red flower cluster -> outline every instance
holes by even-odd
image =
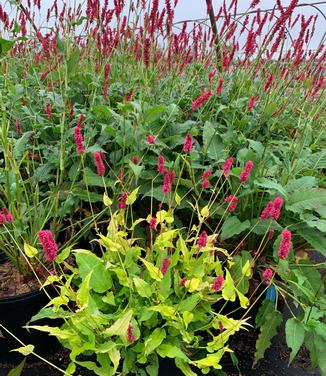
[[[247,162],[244,169],[240,174],[240,181],[242,182],[246,182],[249,178],[251,170],[253,167],[253,162],[251,161],[247,161]]]
[[[169,260],[168,257],[165,257],[162,263],[161,271],[163,275],[165,275],[168,269],[169,264]]]
[[[249,101],[248,103],[247,110],[249,113],[255,105],[255,102],[257,98],[256,96],[252,96]]]
[[[213,94],[212,91],[209,91],[204,93],[192,103],[192,110],[196,110],[197,109],[204,103],[210,99]]]
[[[284,259],[286,259],[287,258],[290,251],[291,245],[291,237],[292,235],[290,231],[286,229],[282,231],[282,238],[278,253],[279,258]]]
[[[123,209],[126,208],[126,201],[128,197],[128,194],[125,192],[124,191],[121,195],[120,201],[118,203],[118,207],[119,209]]]
[[[148,135],[146,138],[147,142],[151,144],[155,144],[156,142],[155,137],[152,135]]]
[[[185,278],[182,278],[179,284],[179,287],[183,287],[187,281],[187,278],[183,277]]]
[[[206,231],[202,231],[202,232],[199,236],[197,240],[198,249],[199,249],[206,246],[207,242],[207,235]]]
[[[13,217],[11,213],[9,212],[7,208],[2,208],[2,210],[0,212],[0,225],[2,225],[7,222],[8,223],[12,223],[13,221]]]
[[[47,113],[48,119],[51,119],[52,115],[52,110],[51,103],[49,102],[47,102],[45,106],[45,112]]]
[[[83,136],[81,132],[81,128],[79,126],[75,126],[77,127],[74,127],[74,134],[76,146],[76,149],[77,153],[82,154],[84,153]]]
[[[153,217],[150,219],[149,226],[151,229],[156,229],[157,223],[157,218]]]
[[[192,144],[193,140],[192,142],[192,137],[190,133],[188,133],[185,138],[183,147],[183,151],[186,153],[190,153],[191,152],[193,147]]]
[[[233,162],[233,158],[231,157],[229,157],[225,162],[222,167],[222,170],[225,177],[228,177],[231,169],[232,167]]]
[[[102,157],[102,153],[98,151],[96,151],[93,156],[94,156],[95,163],[97,168],[97,171],[100,176],[104,176],[105,174],[105,168]]]
[[[262,211],[261,216],[260,215],[261,220],[265,220],[268,218],[270,218],[274,220],[278,220],[280,216],[281,209],[283,205],[283,200],[282,198],[278,196],[274,201],[269,201],[266,206],[266,208]]]
[[[273,270],[269,268],[265,268],[267,269],[263,272],[263,279],[267,282],[269,282],[270,278],[271,279],[273,275]]]
[[[161,155],[159,155],[158,160],[157,171],[158,169],[159,174],[163,174],[165,169],[165,161],[163,156]]]
[[[224,284],[224,279],[223,275],[220,275],[216,277],[211,287],[213,291],[217,292],[221,290],[222,288],[223,282]]]
[[[56,259],[58,247],[55,241],[51,232],[52,231],[47,230],[43,230],[38,232],[38,237],[42,247],[45,253],[45,256],[48,261],[53,261]]]
[[[206,170],[202,176],[202,181],[201,185],[203,189],[206,189],[209,185],[209,178],[212,173],[212,169],[207,169],[209,170]]]
[[[135,328],[131,325],[129,325],[127,329],[127,338],[129,342],[135,342],[136,338],[136,337],[133,331],[134,329]]]
[[[225,80],[223,79],[225,78],[220,78],[217,85],[216,94],[219,95],[222,93],[223,85]]]
[[[234,212],[236,209],[238,201],[238,199],[237,197],[233,195],[230,195],[225,198],[225,202],[229,203],[228,206],[227,210],[230,212]]]

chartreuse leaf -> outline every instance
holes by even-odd
[[[134,284],[137,291],[139,295],[143,297],[148,298],[152,295],[153,291],[151,285],[142,279],[136,276],[133,279]]]
[[[269,312],[265,317],[265,320],[260,328],[260,333],[256,342],[256,351],[254,361],[254,365],[256,365],[258,361],[264,357],[265,350],[270,347],[272,338],[274,337],[277,332],[277,329],[282,322],[282,318],[283,318],[282,314],[278,311]]]
[[[138,192],[140,187],[137,187],[137,188],[133,190],[130,194],[131,195],[128,195],[126,202],[127,205],[131,205],[136,201]]]
[[[194,318],[194,314],[190,312],[186,311],[184,311],[183,314],[183,320],[186,328],[186,330],[189,324],[193,319]]]
[[[289,360],[289,364],[292,362],[299,350],[303,343],[305,335],[305,329],[303,324],[295,318],[294,318],[287,320],[285,329],[287,345],[292,349]]]
[[[225,351],[225,349],[224,349],[212,354],[210,354],[206,356],[207,357],[200,360],[193,362],[200,368],[207,368],[212,367],[215,369],[222,369],[222,367],[219,363]]]
[[[152,353],[156,348],[160,346],[163,341],[166,337],[166,333],[164,329],[160,328],[156,328],[149,336],[145,341],[144,346],[145,356],[146,356]]]
[[[237,289],[236,288],[236,292],[238,296],[240,303],[241,307],[245,309],[246,308],[248,307],[249,303],[249,299]]]
[[[26,243],[24,243],[24,251],[26,255],[30,258],[31,258],[35,257],[38,253],[38,250],[34,247]]]
[[[89,302],[90,294],[90,289],[89,284],[90,286],[90,281],[92,274],[92,270],[82,282],[77,292],[77,300],[76,302],[78,306],[80,309],[81,310],[87,307]]]
[[[234,302],[236,298],[236,291],[235,287],[234,282],[229,271],[226,268],[226,274],[222,289],[222,295],[225,300]]]
[[[150,275],[153,279],[157,281],[161,281],[163,277],[163,275],[161,271],[158,267],[154,266],[153,264],[142,258],[140,258],[143,263],[148,271]]]
[[[121,316],[112,326],[105,330],[105,333],[110,336],[114,336],[115,335],[119,336],[123,336],[127,334],[127,330],[131,319],[133,314],[133,310],[130,309]]]
[[[25,356],[29,355],[29,354],[33,353],[34,349],[34,346],[30,344],[28,345],[11,350],[9,351],[13,351],[18,352]]]
[[[179,358],[181,359],[188,360],[188,357],[183,353],[181,349],[173,345],[167,344],[161,344],[156,350],[157,354],[163,358],[167,357],[170,358]]]
[[[113,375],[117,371],[121,357],[120,352],[117,348],[116,346],[112,348],[108,351],[108,353],[110,358],[114,366]]]
[[[192,371],[190,366],[185,360],[178,358],[176,358],[175,361],[176,366],[182,371],[185,376],[197,376],[197,374]]]
[[[165,317],[175,319],[176,317],[176,311],[173,307],[165,305],[159,305],[151,307],[148,309],[159,313],[160,313],[162,317]]]
[[[182,313],[186,311],[187,311],[191,312],[197,305],[201,299],[201,298],[199,294],[194,294],[184,300],[183,300],[178,304],[176,306],[178,311]]]
[[[69,246],[65,248],[57,255],[55,262],[59,264],[66,260],[69,256],[70,255],[72,246]]]
[[[191,279],[186,281],[185,286],[188,290],[189,292],[193,292],[197,290],[200,284],[200,279],[198,278],[191,278]]]
[[[112,201],[108,196],[106,192],[104,192],[103,197],[103,202],[106,207],[107,207],[111,206],[113,202]]]

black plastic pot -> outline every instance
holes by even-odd
[[[28,293],[13,297],[0,298],[0,323],[18,338],[26,344],[31,344],[35,346],[35,352],[42,356],[46,356],[54,350],[58,348],[59,344],[56,338],[48,336],[47,334],[39,331],[31,330],[29,331],[23,327],[39,310],[47,304],[49,300],[46,294],[42,291],[33,291],[35,292]],[[10,350],[20,347],[22,345],[11,336],[2,330],[2,333],[5,338],[0,338],[0,363],[21,361],[24,357],[16,352],[10,352]],[[42,325],[46,324],[53,325],[53,319],[50,324],[44,320],[39,320],[36,325]],[[50,294],[52,292],[50,288]]]

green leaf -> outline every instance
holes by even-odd
[[[176,366],[182,371],[185,376],[197,376],[197,374],[192,371],[190,366],[185,360],[178,358],[176,358],[175,361]]]
[[[229,271],[226,268],[226,274],[222,289],[222,295],[225,300],[234,302],[236,298],[236,290],[234,284],[234,282]]]
[[[21,157],[25,150],[25,147],[26,145],[29,141],[30,136],[33,134],[33,131],[27,131],[17,140],[15,140],[15,142],[13,150],[13,154],[16,159],[20,157]],[[0,45],[1,43],[1,38],[0,40]]]
[[[112,336],[116,335],[119,336],[125,336],[127,333],[128,327],[133,314],[133,310],[129,310],[123,314],[112,326],[105,330],[105,334]]]
[[[170,358],[178,358],[186,360],[188,360],[188,357],[183,353],[181,349],[175,346],[168,344],[163,344],[159,346],[156,351],[160,357],[161,356],[163,358],[167,357]]]
[[[205,149],[207,153],[208,157],[214,160],[218,160],[222,158],[224,154],[224,145],[221,136],[217,134],[215,129],[212,123],[207,121],[204,126],[203,131],[203,141]]]
[[[76,301],[78,306],[81,310],[87,307],[89,302],[90,294],[90,281],[93,271],[90,271],[90,272],[83,280],[77,292],[77,301]]]
[[[198,294],[194,294],[184,300],[182,300],[178,305],[177,303],[176,307],[180,313],[187,311],[191,312],[197,305],[201,299],[200,295]]]
[[[25,356],[29,355],[29,354],[33,353],[34,349],[34,345],[28,344],[30,345],[28,345],[11,350],[9,351],[13,351],[18,352]]]
[[[275,307],[274,303],[269,300],[264,300],[262,304],[259,309],[258,313],[255,319],[256,327],[256,328],[260,328],[262,326],[266,319],[266,316],[270,313],[275,311]]]
[[[136,276],[136,277],[133,278],[133,281],[136,289],[140,296],[147,298],[148,298],[152,295],[153,291],[151,285],[142,279]]]
[[[120,352],[117,348],[116,346],[114,347],[108,351],[109,356],[114,366],[114,368],[113,375],[117,371],[121,357]]]
[[[166,333],[164,329],[160,328],[156,328],[149,336],[145,341],[144,344],[144,348],[145,356],[146,356],[152,353],[156,348],[160,346],[163,341],[166,337]]]
[[[267,189],[279,192],[282,196],[284,196],[286,195],[286,191],[285,190],[281,185],[274,181],[270,179],[264,178],[260,178],[254,181],[255,185],[260,187],[267,188]]]
[[[163,277],[163,275],[161,271],[158,267],[154,266],[153,264],[142,258],[140,258],[142,262],[143,262],[149,273],[151,277],[157,281],[161,281]]]
[[[142,165],[137,165],[130,161],[129,160],[129,165],[133,172],[136,177],[138,178],[143,170],[144,166]]]
[[[84,179],[85,183],[87,186],[106,187],[113,187],[113,181],[110,179],[100,176],[91,170],[90,168],[86,167],[84,170]],[[101,199],[102,201],[102,197],[101,195]]]
[[[26,360],[26,358],[23,359],[23,360],[18,366],[11,370],[10,371],[7,375],[8,376],[20,376],[25,364]]]
[[[137,187],[137,188],[133,190],[130,194],[131,195],[128,195],[126,202],[127,205],[131,205],[136,201],[138,192],[140,187]]]
[[[321,206],[326,206],[326,190],[322,189],[311,188],[311,189],[296,191],[289,195],[286,201],[286,209],[296,213],[301,213],[305,211],[311,210],[315,210]]]
[[[199,368],[203,368],[212,367],[216,369],[222,369],[222,367],[219,363],[225,351],[221,350],[216,353],[207,355],[205,358],[199,360],[194,362]]]
[[[7,52],[12,48],[15,43],[15,41],[8,40],[1,38],[0,39],[0,56]]]
[[[303,343],[305,335],[305,330],[303,324],[295,318],[294,318],[287,320],[285,329],[287,345],[292,349],[289,360],[289,364],[292,362],[299,350]]]
[[[250,222],[251,221],[247,220],[244,222],[240,222],[240,221],[237,217],[233,216],[234,217],[229,217],[224,223],[222,228],[221,237],[222,241],[230,238],[241,233],[249,228],[250,228]]]
[[[186,329],[188,328],[189,323],[193,320],[194,316],[195,315],[191,312],[186,311],[184,312],[183,313],[183,319]]]
[[[304,225],[300,225],[295,227],[298,234],[306,240],[315,250],[319,252],[325,257],[326,257],[326,239],[325,234],[322,233],[315,229],[313,229]]]
[[[75,250],[76,256],[76,261],[79,268],[80,275],[84,280],[91,271],[92,273],[90,283],[90,287],[94,290],[99,293],[103,293],[110,289],[112,285],[112,281],[109,273],[105,268],[104,262],[94,254],[92,252],[85,250]]]
[[[159,118],[162,113],[165,109],[165,106],[163,105],[156,105],[154,106],[149,108],[144,111],[144,122],[150,124]]]
[[[256,365],[259,360],[263,358],[266,350],[271,344],[271,340],[277,334],[277,329],[282,322],[283,317],[281,313],[277,311],[273,311],[267,315],[263,324],[260,328],[260,333],[256,342],[256,351],[253,365]]]
[[[326,150],[322,150],[324,151],[317,152],[311,155],[305,160],[304,161],[304,165],[309,168],[314,169],[312,170],[325,169],[326,167]]]
[[[307,189],[312,188],[318,185],[316,178],[312,176],[303,176],[302,178],[290,180],[284,188],[285,189],[287,193],[295,192],[295,191]]]

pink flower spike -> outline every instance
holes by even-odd
[[[291,239],[292,235],[290,231],[286,229],[282,231],[282,238],[279,249],[278,254],[279,258],[281,259],[285,259],[287,258],[290,251],[291,245]]]
[[[223,275],[220,275],[215,278],[214,282],[211,287],[213,291],[217,292],[221,290],[222,288],[223,282],[224,284],[224,279]]]
[[[209,185],[209,180],[206,179],[202,181],[201,185],[203,189],[206,189]]]
[[[156,142],[155,137],[152,135],[148,135],[146,138],[147,142],[150,144],[155,144]]]
[[[119,202],[118,203],[118,207],[119,209],[123,209],[126,208],[126,202],[128,195],[126,192],[124,192],[121,194],[121,198]]]
[[[12,214],[8,211],[8,209],[4,207],[3,209],[2,207],[2,211],[1,213],[4,217],[5,221],[9,223],[12,223],[14,219]]]
[[[213,95],[212,91],[209,91],[204,93],[199,97],[192,103],[192,109],[193,111],[197,109],[204,103],[209,100],[212,95]]]
[[[129,342],[135,342],[136,340],[136,338],[134,332],[133,333],[134,327],[131,325],[129,325],[127,329],[127,338]]]
[[[237,197],[233,195],[230,195],[225,198],[225,202],[229,203],[227,210],[230,212],[234,212],[236,209],[238,201],[238,199]]]
[[[54,261],[57,255],[58,246],[57,245],[55,241],[51,232],[52,231],[46,230],[42,230],[37,233],[40,242],[43,249],[45,253],[45,256],[48,261]]]
[[[159,155],[158,160],[157,171],[158,169],[159,174],[163,174],[164,172],[164,167],[165,161],[163,156],[161,155]]]
[[[193,147],[192,144],[193,140],[192,142],[192,137],[190,133],[188,133],[185,138],[184,143],[183,150],[185,153],[189,153],[191,152]]]
[[[271,216],[271,212],[273,211],[274,205],[273,201],[269,201],[264,209],[261,214],[260,218],[261,220],[265,220]]]
[[[266,269],[263,274],[263,279],[268,282],[272,277],[273,275],[273,270],[269,268],[266,268]]]
[[[157,222],[157,218],[153,217],[150,219],[149,226],[150,228],[156,230]]]
[[[80,127],[79,126],[75,126],[77,127],[74,127],[74,134],[76,146],[77,153],[82,154],[84,153],[83,137],[81,131]]]
[[[187,278],[183,277],[185,278],[182,278],[179,284],[179,287],[183,287],[187,281]]]
[[[233,162],[233,158],[231,157],[229,157],[225,162],[222,167],[222,170],[225,177],[228,177],[231,169],[232,167]]]
[[[218,82],[217,88],[216,90],[216,94],[219,95],[222,93],[223,86],[224,82],[224,78],[220,78]]]
[[[240,174],[240,180],[241,182],[245,182],[249,180],[251,170],[253,167],[253,162],[249,160],[246,164],[244,169]]]
[[[281,210],[283,205],[283,200],[280,196],[276,197],[273,203],[273,208],[270,213],[270,217],[275,220],[277,221],[279,219]]]
[[[212,169],[207,169],[209,170],[206,170],[202,176],[202,180],[206,180],[207,179],[211,176],[212,172]]]
[[[247,110],[249,113],[255,105],[256,97],[254,96],[252,96],[249,101],[248,103]]]
[[[97,171],[100,176],[104,176],[105,174],[105,167],[103,163],[102,157],[102,153],[97,151],[98,152],[94,152],[94,158],[97,169]]]
[[[162,263],[162,266],[161,271],[163,275],[165,275],[168,269],[169,263],[169,258],[167,257],[165,257]]]
[[[206,231],[202,231],[202,232],[199,236],[197,240],[197,244],[199,247],[199,249],[206,246],[207,242],[207,235]]]
[[[132,156],[131,159],[132,163],[136,165],[138,165],[139,161],[139,160],[138,156]]]

